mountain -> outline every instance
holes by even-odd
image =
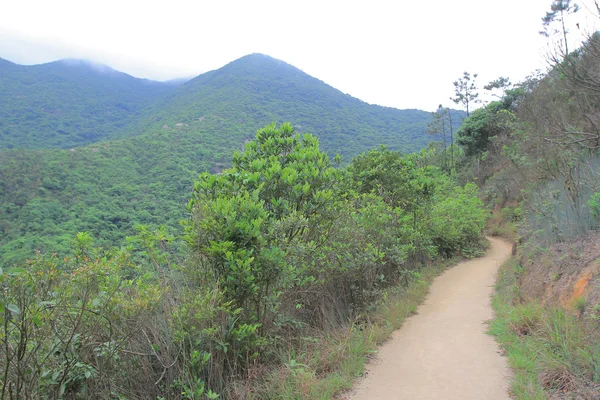
[[[233,151],[242,149],[244,141],[254,136],[256,130],[274,121],[290,121],[299,132],[310,132],[319,137],[323,148],[331,154],[341,153],[347,162],[353,156],[382,144],[404,151],[419,150],[433,138],[424,132],[432,114],[422,111],[396,109],[370,105],[343,93],[285,63],[263,55],[252,54],[177,86],[137,79],[104,66],[70,60],[30,67],[0,61],[1,79],[8,84],[10,94],[0,93],[5,98],[24,95],[17,103],[0,102],[2,135],[0,141],[0,186],[0,266],[30,257],[36,249],[64,254],[74,233],[88,230],[102,246],[121,245],[125,237],[134,233],[136,225],[165,226],[172,230],[178,229],[178,221],[186,217],[186,206],[194,180],[201,172],[218,172],[229,165]],[[56,126],[71,127],[67,134],[56,134]],[[50,114],[48,103],[58,111]],[[85,135],[91,128],[98,135]],[[457,112],[455,121],[463,114]],[[94,112],[97,118],[88,118]]]
[[[43,149],[50,148],[67,148],[110,139],[119,130],[127,130],[126,126],[140,117],[140,112],[160,99],[175,91],[179,83],[164,83],[135,78],[106,66],[82,60],[63,60],[40,65],[24,66],[0,59],[0,141],[0,149],[13,148]]]
[[[24,66],[0,59],[0,149],[35,149],[68,148],[119,138],[127,138],[164,129],[176,129],[186,126],[190,129],[220,136],[229,135],[240,144],[258,129],[272,122],[291,121],[299,132],[312,133],[319,137],[323,148],[331,154],[341,153],[347,161],[364,150],[384,144],[393,149],[408,152],[425,147],[432,138],[425,133],[431,114],[420,110],[401,110],[369,104],[344,93],[284,62],[262,54],[252,54],[234,61],[217,70],[208,72],[190,80],[178,79],[167,82],[158,82],[135,78],[104,65],[81,60],[63,60],[40,65]],[[208,118],[218,119],[225,129],[208,133],[204,122]]]
[[[230,63],[220,69],[203,74],[181,85],[176,91],[157,104],[138,124],[137,131],[142,132],[163,127],[173,128],[177,124],[185,124],[197,130],[203,130],[203,120],[209,117],[217,118],[229,127],[230,131],[249,137],[259,128],[273,122],[291,121],[299,132],[312,133],[319,137],[322,147],[332,155],[340,153],[348,160],[366,150],[384,144],[391,149],[409,152],[425,147],[432,138],[426,134],[426,127],[431,118],[431,113],[419,110],[401,110],[369,104],[344,93],[284,62],[262,54],[251,54]]]

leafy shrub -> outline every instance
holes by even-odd
[[[122,358],[135,327],[154,310],[165,291],[158,285],[146,282],[143,278],[128,280],[121,277],[121,269],[129,264],[129,254],[118,249],[105,253],[89,248],[89,235],[81,233],[78,237],[77,256],[60,259],[55,256],[37,256],[29,262],[26,269],[10,270],[0,275],[0,321],[1,363],[5,366],[0,382],[2,397],[9,396],[60,398],[77,393],[93,398],[114,384],[115,374],[129,361]]]
[[[382,148],[360,156],[348,169],[336,169],[313,135],[298,136],[290,124],[270,125],[258,131],[255,141],[248,142],[244,152],[233,155],[233,167],[218,175],[202,174],[194,184],[184,236],[190,250],[188,258],[180,258],[181,252],[168,247],[177,241],[166,229],[153,230],[137,225],[138,235],[128,239],[128,249],[93,249],[91,234],[79,232],[72,244],[71,257],[35,256],[24,269],[0,274],[2,317],[0,356],[8,367],[0,382],[4,391],[34,397],[216,398],[226,394],[234,381],[246,377],[259,365],[282,362],[280,355],[316,332],[325,332],[360,318],[379,302],[391,285],[405,287],[422,276],[421,265],[436,257],[472,253],[477,247],[486,215],[473,185],[461,187],[431,163],[428,152],[405,156]],[[301,373],[303,367],[286,360],[294,373]]]
[[[481,201],[477,196],[478,188],[473,184],[468,184],[463,187],[457,186],[448,191],[441,191],[436,196],[431,213],[431,233],[433,242],[437,247],[439,252],[443,254],[467,253],[480,248],[481,233],[486,223],[486,212]]]

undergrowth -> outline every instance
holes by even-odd
[[[491,326],[490,331],[504,349],[514,373],[512,384],[512,395],[517,399],[537,400],[550,398],[581,399],[598,399],[600,395],[600,326],[596,320],[586,319],[561,308],[543,305],[535,301],[523,301],[518,284],[519,278],[524,271],[516,260],[511,259],[500,268],[493,304],[496,316]]]
[[[506,206],[507,207],[493,209],[485,229],[486,234],[492,236],[501,237],[512,242],[518,241],[518,223],[521,217],[521,211],[518,206],[514,207]]]
[[[324,334],[315,333],[315,337],[304,337],[300,343],[290,344],[289,349],[279,355],[282,361],[278,368],[268,371],[254,371],[258,378],[253,382],[244,382],[244,387],[234,387],[230,396],[234,398],[257,399],[293,399],[312,400],[331,399],[351,388],[355,380],[363,375],[365,363],[376,351],[377,346],[386,341],[395,330],[399,329],[407,318],[416,312],[417,307],[426,298],[432,280],[449,266],[455,264],[455,258],[423,269],[408,286],[398,286],[388,289],[370,311],[361,316],[350,326],[342,327]]]

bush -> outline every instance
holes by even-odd
[[[481,201],[477,196],[478,190],[474,184],[468,184],[463,187],[457,186],[452,188],[448,191],[440,191],[436,196],[431,214],[431,234],[433,242],[441,254],[448,255],[459,253],[466,255],[481,248],[481,233],[486,224],[487,214]]]
[[[135,359],[122,352],[129,346],[136,331],[160,303],[164,290],[161,286],[140,278],[133,280],[124,279],[121,274],[122,267],[130,265],[128,252],[117,250],[105,252],[90,249],[87,242],[88,235],[78,234],[80,246],[74,251],[79,255],[60,259],[55,256],[44,257],[40,255],[29,261],[26,269],[13,269],[0,274],[0,342],[0,360],[5,367],[0,382],[2,397],[46,398],[60,398],[77,393],[89,397],[99,396],[114,386],[127,387],[132,376],[117,373],[124,367],[136,365]]]
[[[18,393],[27,398],[79,396],[93,398],[216,398],[234,386],[233,381],[246,378],[260,365],[288,363],[295,374],[303,369],[280,355],[297,348],[315,333],[330,332],[364,317],[393,284],[404,288],[421,277],[421,266],[435,257],[472,252],[480,239],[485,214],[473,185],[462,187],[429,163],[428,153],[404,156],[382,148],[360,156],[347,170],[335,169],[313,135],[297,136],[290,124],[271,125],[259,130],[255,140],[247,143],[245,152],[234,154],[232,167],[217,175],[202,174],[194,184],[184,236],[190,251],[188,259],[178,259],[177,242],[164,228],[154,232],[140,225],[137,236],[129,239],[129,249],[94,250],[90,234],[77,233],[70,257],[36,256],[22,269],[0,274],[1,337],[0,356],[7,367],[1,380],[3,395]],[[304,382],[311,374],[297,377]]]
[[[590,198],[588,201],[588,205],[590,209],[592,215],[599,224],[600,222],[600,192],[598,193],[594,193]]]

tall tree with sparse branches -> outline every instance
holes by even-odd
[[[568,15],[577,13],[580,8],[578,4],[569,0],[553,0],[550,11],[542,18],[543,27],[544,29],[539,33],[546,37],[550,37],[551,34],[560,34],[562,37],[564,53],[565,58],[568,56],[569,52],[567,36],[568,30],[565,23],[565,19]],[[558,28],[552,27],[559,24]]]
[[[475,81],[479,74],[474,74],[472,75],[468,72],[464,72],[462,77],[457,80],[453,82],[455,89],[455,97],[451,97],[450,100],[457,104],[461,104],[466,110],[468,117],[470,114],[470,109],[472,105],[479,102],[478,97],[479,97],[478,88]]]
[[[428,127],[428,133],[435,135],[441,134],[443,139],[443,150],[442,169],[448,170],[452,170],[454,167],[453,130],[453,122],[451,113],[449,108],[445,108],[440,104],[435,112],[432,113],[433,118]],[[447,152],[448,146],[446,132],[450,132],[450,161],[448,162]]]

